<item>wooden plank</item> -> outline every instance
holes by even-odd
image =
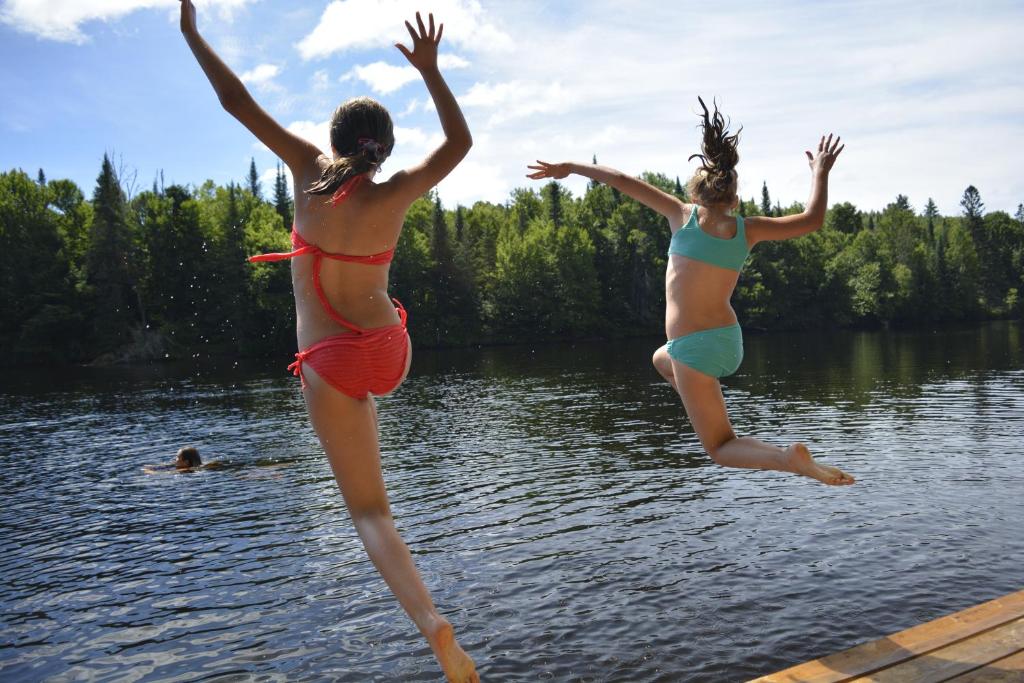
[[[951,683],[1019,683],[1024,682],[1024,649],[1010,656],[990,663],[985,666],[958,677],[950,679]]]
[[[1024,619],[1017,620],[906,661],[894,666],[854,679],[850,683],[940,683],[1021,651],[1024,640]]]
[[[758,683],[838,683],[883,669],[1017,619],[1024,616],[1024,589],[1002,597],[868,643],[753,680]]]

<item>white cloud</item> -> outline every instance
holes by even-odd
[[[82,31],[82,24],[97,20],[109,22],[117,20],[137,10],[160,8],[178,8],[179,0],[7,0],[0,9],[0,23],[6,24],[20,31],[51,40],[81,44],[89,40],[88,35]],[[253,0],[196,0],[197,9],[201,11],[212,8],[218,9],[220,17],[230,21],[233,11]]]
[[[398,42],[410,43],[410,37],[403,23],[407,18],[415,27],[415,12],[422,9],[420,0],[334,0],[325,9],[317,26],[297,44],[297,48],[304,59],[323,58],[335,53],[356,49],[384,48]],[[479,51],[508,50],[512,44],[511,37],[491,23],[477,0],[437,0],[430,5],[436,22],[445,24],[442,44],[447,42]]]
[[[375,92],[379,94],[388,94],[397,90],[407,84],[420,79],[420,73],[411,65],[397,66],[380,61],[365,65],[357,65],[341,77],[342,82],[355,78],[364,82]],[[438,55],[438,64],[441,69],[454,69],[465,68],[469,66],[469,62],[455,54],[446,53]]]
[[[312,90],[319,92],[329,89],[330,83],[328,74],[326,70],[318,70],[313,75],[310,82]]]
[[[398,67],[382,61],[378,61],[367,65],[358,65],[341,77],[341,81],[350,80],[354,78],[358,79],[369,85],[374,92],[381,94],[388,94],[417,79],[419,75],[416,69],[410,66]]]
[[[265,63],[257,66],[252,69],[241,74],[240,79],[244,82],[252,84],[258,89],[262,91],[280,90],[280,86],[275,83],[273,79],[280,73],[280,67],[273,64]]]
[[[558,82],[549,83],[516,81],[493,83],[475,83],[468,92],[460,97],[459,101],[463,107],[489,109],[494,110],[488,121],[488,127],[513,119],[540,113],[559,113],[568,110],[572,98],[568,90]]]
[[[413,114],[422,106],[420,102],[417,98],[414,98],[409,101],[404,110],[397,114],[397,118],[405,118]]]
[[[306,120],[302,120],[291,123],[287,126],[287,130],[311,142],[315,145],[325,154],[330,154],[331,145],[330,140],[330,121],[326,120],[321,122],[317,122]]]

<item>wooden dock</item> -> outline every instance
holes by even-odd
[[[865,644],[756,679],[758,683],[799,683],[878,682],[935,683],[954,680],[958,683],[1024,682],[1024,589],[1002,597]]]

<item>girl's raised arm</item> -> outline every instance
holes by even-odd
[[[410,202],[427,191],[450,173],[467,154],[472,145],[472,137],[458,103],[445,82],[437,66],[437,50],[443,31],[443,23],[435,29],[433,14],[429,14],[429,28],[425,27],[419,13],[416,13],[418,32],[408,21],[404,22],[412,38],[413,47],[411,51],[402,44],[395,45],[420,73],[434,102],[445,137],[445,141],[419,164],[408,169],[396,173],[387,181],[388,185],[409,198]]]
[[[224,109],[235,117],[286,164],[294,172],[306,165],[314,162],[321,153],[316,146],[286,130],[262,109],[254,100],[241,81],[219,57],[199,34],[196,24],[196,10],[191,0],[181,0],[181,30],[193,53],[217,94]]]
[[[683,224],[685,216],[685,205],[680,199],[636,178],[615,169],[594,164],[582,164],[574,162],[565,162],[553,164],[538,160],[535,165],[527,166],[535,172],[526,175],[533,179],[542,179],[546,178],[561,179],[572,173],[593,179],[608,185],[622,192],[667,218],[673,231]]]
[[[829,174],[838,156],[845,147],[837,136],[834,141],[831,132],[827,139],[822,136],[817,149],[817,154],[805,151],[812,174],[811,194],[804,211],[798,214],[780,217],[750,217],[746,219],[748,242],[752,245],[760,241],[789,239],[812,232],[822,227],[827,207]]]

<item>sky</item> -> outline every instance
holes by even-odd
[[[1021,153],[1024,149],[1024,4],[1018,0],[970,2],[819,1],[702,3],[655,0],[316,0],[197,0],[200,31],[274,118],[327,151],[327,122],[334,108],[348,98],[366,94],[386,104],[396,121],[396,151],[383,167],[384,177],[423,158],[442,139],[440,126],[424,85],[392,43],[408,37],[402,22],[421,8],[445,24],[441,69],[463,109],[476,141],[467,159],[437,188],[445,205],[506,201],[513,188],[537,185],[524,176],[532,160],[598,162],[634,174],[650,170],[686,180],[697,166],[686,158],[699,150],[697,95],[716,99],[735,127],[742,126],[739,172],[741,196],[760,198],[762,182],[782,205],[806,200],[810,184],[804,149],[812,149],[821,134],[838,133],[848,145],[831,173],[830,202],[850,201],[862,209],[880,209],[904,193],[919,212],[931,196],[945,215],[957,214],[965,187],[976,185],[988,210],[1014,211],[1024,199]],[[125,179],[147,189],[161,170],[166,184],[242,181],[253,157],[269,191],[277,159],[222,108],[178,31],[178,0],[0,0],[0,169],[44,170],[49,179],[71,178],[91,197],[104,152],[112,154]],[[587,182],[575,177],[566,184],[578,196]]]

